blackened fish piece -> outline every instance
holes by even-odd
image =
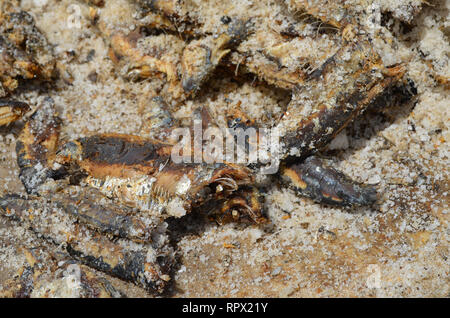
[[[33,17],[25,11],[15,11],[5,3],[0,3],[1,10],[0,21],[0,95],[4,95],[13,91],[18,87],[18,78],[27,79],[31,79],[38,78],[44,80],[51,80],[56,74],[56,61],[52,47],[48,42],[46,38],[36,26]],[[2,94],[2,88],[6,91]]]
[[[349,4],[345,3],[345,1],[329,1],[315,0],[311,1],[307,0],[291,0],[287,2],[288,8],[293,12],[297,12],[299,11],[304,12],[326,23],[338,28],[342,28],[349,24],[354,22],[354,18],[352,18],[356,15],[352,12],[355,9]]]
[[[306,196],[317,202],[338,206],[360,206],[373,204],[377,199],[376,189],[356,183],[342,173],[332,168],[324,166],[320,159],[314,156],[310,156],[301,163],[288,166],[283,168],[281,173],[284,181],[290,187],[301,194]]]
[[[283,133],[281,139],[285,148],[281,156],[283,160],[290,155],[303,158],[318,151],[333,139],[337,134],[357,117],[361,115],[366,109],[389,99],[395,87],[402,84],[405,68],[401,65],[385,68],[381,64],[380,58],[374,51],[368,41],[362,41],[357,44],[349,43],[341,48],[332,58],[328,59],[325,65],[313,73],[305,85],[299,92],[298,99],[293,99],[289,105],[287,111],[279,122],[278,126]],[[307,103],[311,105],[305,109],[302,103]],[[336,78],[342,79],[338,82]]]
[[[0,126],[8,125],[15,121],[16,121],[23,117],[24,114],[30,110],[30,106],[26,103],[10,99],[0,99]]]
[[[59,138],[61,121],[56,115],[53,99],[47,98],[44,103],[31,117],[20,134],[16,144],[17,161],[20,169],[20,178],[25,187],[27,193],[37,193],[39,187],[47,178],[53,174],[53,171],[49,168],[52,164]]]
[[[102,134],[82,138],[67,142],[60,147],[56,155],[56,161],[60,164],[73,167],[79,170],[94,178],[104,179],[110,177],[124,179],[130,178],[147,177],[154,175],[168,160],[170,156],[172,145],[155,140],[142,138],[137,136],[118,134]]]
[[[182,86],[186,93],[190,94],[194,94],[198,92],[203,84],[212,74],[223,58],[230,52],[231,48],[235,47],[245,39],[250,31],[251,25],[250,21],[243,21],[235,18],[230,24],[227,31],[217,36],[207,36],[199,40],[194,40],[185,47],[181,60],[182,72]]]
[[[81,264],[77,264],[74,260],[66,261],[55,270],[51,271],[49,275],[43,275],[36,280],[31,297],[46,298],[64,298],[68,297],[91,298],[122,298],[126,296],[122,291],[117,288],[107,279],[101,276],[94,270],[87,266]]]
[[[171,157],[174,145],[151,139],[146,139],[138,136],[114,134],[100,134],[68,142],[58,151],[56,161],[64,166],[73,166],[88,176],[83,180],[91,186],[101,191],[105,196],[116,200],[126,206],[137,209],[151,216],[165,218],[172,216],[180,217],[190,212],[193,207],[197,207],[212,199],[229,195],[241,186],[251,184],[252,180],[249,169],[239,165],[224,163],[211,164],[184,162],[174,162]],[[191,156],[191,148],[187,153],[182,155]]]
[[[30,297],[34,287],[34,281],[33,277],[34,273],[34,269],[30,266],[26,266],[21,269],[21,274],[9,280],[2,284],[4,289],[0,293],[0,297],[11,298],[28,298]]]
[[[99,232],[122,238],[126,238],[138,242],[151,242],[151,234],[161,222],[158,218],[151,218],[150,216],[137,213],[131,209],[124,207],[117,207],[117,204],[112,203],[99,203],[104,197],[98,190],[91,188],[84,188],[75,194],[73,192],[69,194],[65,190],[54,193],[45,193],[46,197],[56,202],[57,206],[76,218],[81,222],[93,229]]]
[[[160,157],[158,154],[159,147],[153,143],[141,143],[125,140],[122,138],[117,138],[114,136],[94,136],[87,138],[83,138],[79,140],[83,147],[83,151],[82,155],[84,159],[90,160],[101,163],[131,165],[152,161]]]
[[[118,165],[131,166],[141,164],[150,164],[156,160],[163,162],[169,157],[172,145],[150,139],[145,139],[138,136],[119,134],[102,134],[78,139],[78,140],[65,143],[58,151],[58,157],[79,161],[81,166],[81,161],[87,161],[101,165]]]
[[[27,263],[11,278],[4,282],[3,288],[0,292],[0,297],[15,298],[65,298],[69,297],[92,298],[114,298],[125,297],[124,293],[115,287],[113,283],[94,270],[84,265],[79,264],[72,260],[56,261],[51,253],[47,253],[41,249],[37,257],[33,250],[29,250],[25,247],[19,246],[19,252],[25,255]]]
[[[122,279],[130,281],[154,293],[162,293],[170,279],[171,264],[173,263],[173,250],[165,244],[161,245],[141,244],[118,240],[112,241],[105,236],[90,230],[81,224],[55,202],[48,202],[44,199],[32,198],[26,199],[16,195],[11,195],[0,198],[0,215],[8,217],[32,229],[45,239],[52,243],[65,246],[68,253],[76,259],[86,265]],[[160,261],[164,266],[160,266]]]

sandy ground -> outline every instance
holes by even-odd
[[[323,152],[338,168],[356,180],[375,185],[381,197],[375,207],[349,210],[322,206],[300,196],[271,180],[265,194],[267,215],[273,225],[264,227],[229,224],[221,226],[198,215],[188,216],[170,225],[181,256],[169,295],[176,297],[450,297],[449,264],[449,154],[449,93],[445,86],[436,80],[437,75],[449,79],[449,1],[430,1],[430,6],[423,2],[417,13],[405,13],[404,9],[415,0],[378,2],[388,8],[393,21],[399,21],[402,15],[407,15],[409,32],[397,35],[394,27],[383,31],[397,42],[396,50],[385,49],[384,59],[397,59],[407,64],[408,75],[416,84],[419,93],[414,100],[383,112],[367,112],[341,134],[333,149]],[[74,79],[70,86],[59,80],[53,88],[33,87],[19,90],[15,96],[37,108],[48,94],[54,99],[64,123],[63,138],[67,139],[99,132],[113,132],[139,134],[142,123],[141,109],[152,95],[165,84],[157,79],[138,82],[129,82],[117,76],[107,54],[107,47],[88,17],[88,6],[83,2],[43,0],[23,0],[20,5],[35,17],[37,24],[65,61]],[[26,263],[22,248],[36,249],[51,255],[57,248],[44,242],[27,228],[0,217],[0,286]],[[232,85],[226,95],[220,91],[224,80],[212,77],[208,91],[198,100],[189,100],[179,113],[181,120],[186,111],[202,103],[218,104],[225,98],[248,100],[249,96],[255,96],[248,107],[260,107],[261,103],[286,105],[286,93],[248,83]],[[23,122],[17,122],[11,127],[0,129],[0,193],[25,192],[18,178],[15,149],[15,142]],[[145,291],[129,283],[111,278],[112,283],[129,296],[149,297]],[[69,6],[74,3],[82,8],[79,29],[62,22],[72,11]],[[75,52],[72,58],[64,54],[69,51]]]

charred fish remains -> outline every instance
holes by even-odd
[[[109,48],[109,56],[118,74],[128,80],[139,81],[148,78],[158,78],[168,83],[167,102],[160,96],[153,98],[146,113],[146,137],[113,133],[95,134],[73,140],[60,140],[60,131],[65,119],[58,116],[53,100],[49,97],[30,117],[18,138],[16,149],[21,180],[28,194],[21,196],[11,194],[0,198],[0,214],[26,225],[46,240],[62,247],[76,262],[133,283],[157,294],[165,293],[170,283],[177,256],[167,234],[168,218],[181,218],[195,209],[214,214],[218,223],[247,221],[258,225],[268,222],[264,210],[264,201],[256,180],[257,166],[225,162],[175,163],[170,157],[177,142],[169,134],[181,124],[171,116],[173,111],[188,100],[198,98],[208,81],[219,68],[232,70],[234,76],[245,80],[249,74],[270,86],[291,92],[291,100],[277,121],[256,122],[246,117],[245,112],[237,106],[227,113],[226,128],[259,128],[263,125],[281,131],[279,155],[281,163],[277,176],[282,184],[319,203],[343,207],[371,205],[377,201],[376,189],[358,183],[323,162],[317,155],[345,127],[369,108],[383,107],[397,99],[409,99],[415,95],[414,84],[406,78],[404,65],[384,65],[371,43],[370,33],[363,29],[349,7],[326,1],[315,7],[308,1],[287,1],[287,13],[280,18],[279,32],[269,32],[261,16],[243,13],[222,17],[213,25],[205,23],[193,10],[194,2],[173,0],[153,1],[141,0],[127,3],[136,14],[134,30],[116,24],[95,13],[95,22]],[[52,79],[55,62],[53,53],[27,13],[2,13],[0,23],[0,81],[5,92],[12,93],[17,86],[17,79],[39,76],[46,80]],[[8,125],[23,116],[29,109],[27,104],[3,98],[0,102],[0,125]],[[203,118],[204,127],[220,126],[210,114],[206,108],[193,115]],[[309,20],[300,20],[295,17],[297,10],[327,28],[314,28]],[[30,268],[19,277],[19,286],[30,285]],[[98,287],[98,281],[89,278],[99,294],[106,286]],[[191,157],[196,147],[204,147],[194,143],[194,147],[182,155]],[[231,1],[226,1],[217,8],[218,12],[231,5]],[[315,50],[298,51],[297,46],[312,46]],[[121,295],[108,287],[104,294]],[[18,290],[17,294],[30,295],[32,287],[25,292]],[[95,1],[98,5],[107,9],[108,3]],[[85,266],[85,277],[92,277]]]

